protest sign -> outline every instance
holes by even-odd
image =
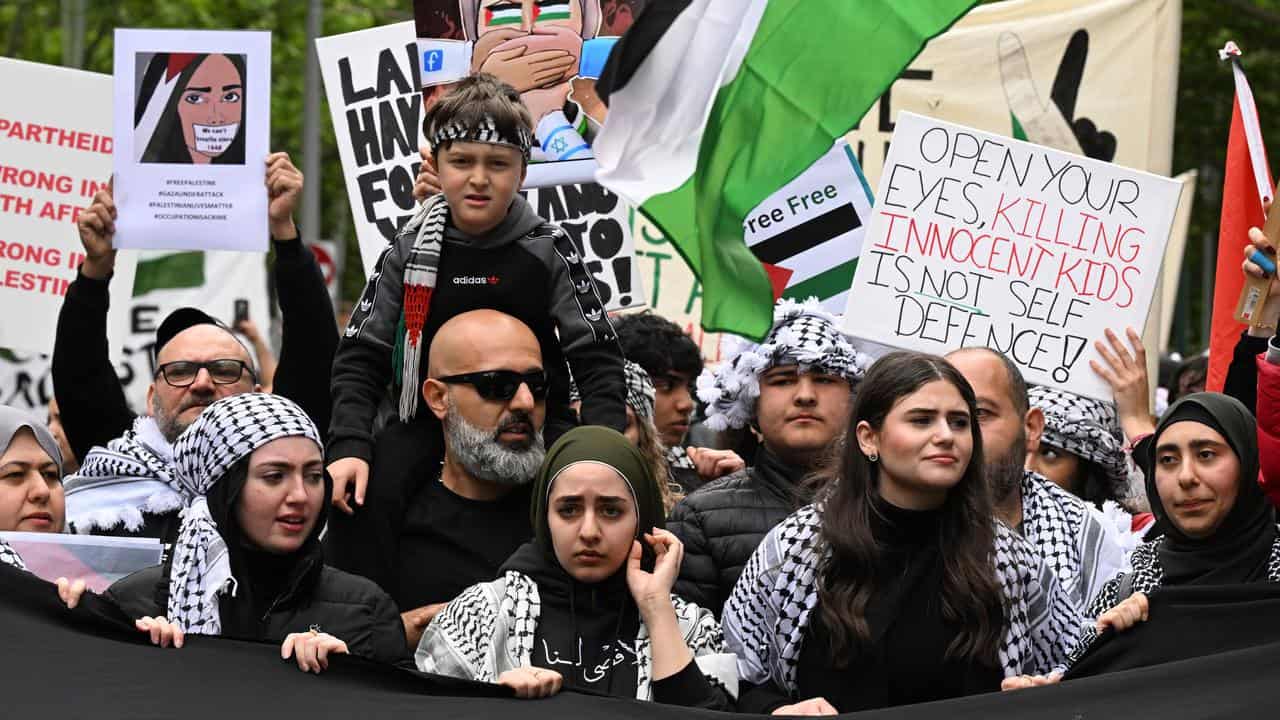
[[[84,580],[88,590],[101,594],[117,580],[139,570],[161,564],[162,544],[158,538],[132,538],[37,532],[0,532],[0,537],[10,544],[22,558],[28,570],[39,577],[52,582],[61,577]]]
[[[846,142],[839,140],[832,149],[801,175],[772,195],[750,213],[744,223],[745,242],[764,265],[774,285],[775,295],[801,300],[815,296],[834,315],[843,313],[871,209],[872,197],[851,150]]]
[[[844,316],[845,328],[859,339],[939,354],[966,346],[992,347],[1014,360],[1030,382],[1054,385],[1078,394],[1109,401],[1111,389],[1089,369],[1088,360],[1101,359],[1091,345],[1104,328],[1144,327],[1181,189],[1177,181],[904,112],[899,117]]]
[[[68,285],[74,280],[83,255],[76,225],[80,212],[111,175],[111,118],[105,113],[85,113],[85,107],[109,107],[111,100],[111,77],[100,74],[0,58],[0,82],[11,98],[22,98],[21,102],[8,102],[0,113],[0,306],[12,310],[0,326],[0,347],[47,353],[52,350],[57,317]],[[126,252],[117,254],[113,286],[132,286],[136,255]],[[120,305],[111,307],[109,323],[116,328],[124,327],[127,307]]]
[[[421,126],[423,112],[419,92],[417,52],[411,21],[318,39],[316,45],[365,274],[370,273],[380,253],[414,212],[415,202],[412,191],[421,161],[419,149],[424,143]]]
[[[560,2],[526,0],[414,0],[422,86],[429,88],[424,97],[428,104],[448,90],[449,84],[471,72],[489,72],[517,89],[531,111],[536,128],[533,158],[526,180],[526,188],[592,182],[597,166],[590,147],[608,112],[595,90],[595,84],[615,43],[650,0],[564,0]]]
[[[631,226],[632,209],[614,193],[595,183],[588,183],[539,188],[522,192],[536,213],[563,228],[579,249],[586,269],[594,277],[605,308],[610,311],[642,305],[645,301],[639,269],[635,261],[635,247]]]
[[[265,31],[115,30],[115,67],[114,137],[115,201],[119,212],[114,243],[118,248],[267,251],[267,196],[263,189],[269,143],[271,34]]]

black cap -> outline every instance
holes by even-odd
[[[199,325],[213,325],[229,332],[232,332],[226,325],[199,309],[192,307],[184,307],[173,311],[163,320],[156,332],[156,341],[154,347],[154,352],[157,357],[164,346],[178,334],[189,328]]]

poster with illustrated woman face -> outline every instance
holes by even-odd
[[[134,116],[135,152],[142,163],[245,164],[244,124],[246,59],[244,54],[226,53],[203,54],[185,53],[146,53],[137,53],[135,84],[137,88]]]
[[[268,196],[264,185],[269,136],[270,86],[270,32],[244,31],[119,30],[115,32],[114,105],[114,191],[118,214],[114,246],[146,249],[266,251],[268,244],[267,220]]]

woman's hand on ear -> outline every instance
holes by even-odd
[[[670,606],[670,593],[679,572],[683,556],[683,546],[680,540],[667,530],[655,527],[651,533],[645,533],[643,538],[654,550],[656,557],[655,567],[651,573],[641,568],[642,548],[639,541],[633,541],[632,548],[627,563],[627,583],[634,599],[643,614],[648,608],[665,604]]]

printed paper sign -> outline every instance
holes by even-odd
[[[225,31],[117,30],[115,36],[115,201],[119,211],[115,247],[195,250],[212,249],[266,252],[268,246],[267,199],[263,181],[269,145],[271,36],[269,32]]]
[[[100,74],[0,58],[0,84],[14,101],[0,109],[0,306],[10,310],[0,328],[0,346],[40,353],[52,352],[57,317],[68,285],[73,281],[84,254],[76,225],[80,212],[110,177],[113,144],[110,113],[86,112],[86,108],[109,108],[111,101],[111,77]],[[132,286],[136,254],[122,251],[117,256],[112,288]],[[109,328],[123,328],[127,317],[127,302],[111,306]]]
[[[378,256],[416,209],[412,189],[422,160],[418,148],[424,144],[421,125],[423,115],[413,22],[402,23],[318,39],[316,45],[365,274],[371,273]]]
[[[632,210],[621,198],[598,184],[590,183],[539,188],[525,192],[525,196],[536,213],[562,227],[579,247],[587,271],[594,277],[605,308],[610,311],[643,305],[646,297],[641,285],[640,271],[635,261],[635,246],[631,229]]]
[[[871,209],[872,198],[856,159],[847,143],[842,140],[801,175],[768,198],[748,215],[744,225],[745,242],[765,267],[777,296],[800,299],[815,297],[834,315],[843,314]]]
[[[101,593],[116,581],[139,570],[160,564],[162,553],[162,543],[156,538],[125,538],[53,533],[15,532],[1,532],[0,536],[17,551],[29,571],[41,578],[51,582],[60,577],[84,580],[88,590]]]
[[[1107,328],[1144,327],[1181,190],[1177,181],[904,112],[899,117],[845,313],[845,328],[856,337],[893,346],[940,354],[965,346],[989,346],[1012,358],[1030,382],[1054,385],[1075,393],[1110,401],[1110,388],[1091,371],[1087,361],[1099,358],[1091,345]]]
[[[535,148],[525,187],[537,187],[592,182],[597,165],[590,147],[608,112],[594,88],[615,43],[648,4],[647,0],[414,0],[416,32],[419,44],[422,86],[430,88],[424,99],[430,104],[457,79],[471,72],[490,73],[519,91],[535,122]]]

